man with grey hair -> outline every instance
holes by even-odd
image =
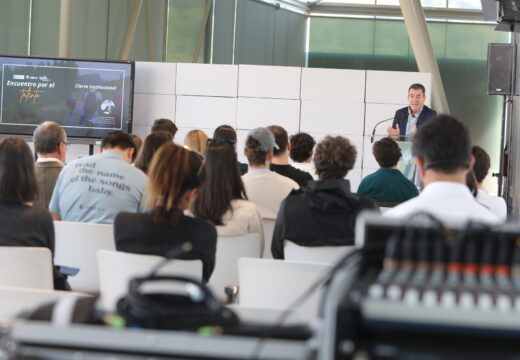
[[[34,149],[38,157],[36,161],[35,168],[39,196],[37,201],[35,201],[34,206],[47,209],[54,189],[57,178],[63,167],[66,160],[67,145],[67,137],[63,128],[55,122],[48,121],[39,125],[35,130],[33,136]]]

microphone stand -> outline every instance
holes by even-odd
[[[391,117],[380,121],[374,126],[371,136],[371,141],[370,139],[371,145],[374,141],[375,133],[376,129],[381,123],[395,119],[393,118],[395,117]]]

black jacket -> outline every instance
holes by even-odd
[[[312,181],[305,187],[290,194],[282,203],[276,221],[273,235],[271,251],[274,259],[284,259],[284,240],[289,240],[299,245],[306,246],[354,245],[354,232],[356,217],[363,209],[378,209],[377,205],[370,199],[351,192],[349,181],[344,179],[336,179],[334,180]]]
[[[406,136],[406,130],[409,113],[409,107],[405,107],[396,111],[392,125],[393,128],[396,129],[398,124],[400,128],[400,136]],[[422,110],[417,120],[416,124],[417,128],[418,128],[428,120],[433,117],[437,115],[436,111],[431,109],[425,105],[424,105]]]

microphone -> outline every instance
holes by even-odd
[[[379,126],[381,123],[395,119],[393,118],[395,117],[391,117],[380,121],[374,126],[371,136],[371,141],[370,139],[371,145],[374,141],[375,133],[377,126]]]
[[[193,246],[191,242],[185,242],[181,244],[174,247],[167,251],[165,255],[164,254],[165,259],[158,263],[152,270],[148,276],[149,278],[154,277],[159,270],[167,263],[171,260],[176,259],[179,255],[190,252],[193,248]]]

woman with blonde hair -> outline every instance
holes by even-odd
[[[205,153],[208,141],[208,137],[203,131],[199,130],[192,130],[186,134],[184,141],[184,147],[189,150],[194,151],[200,154],[204,154]]]
[[[170,142],[162,145],[154,156],[148,173],[149,179],[148,195],[150,211],[146,213],[133,213],[121,212],[116,218],[114,224],[114,231],[117,251],[166,256],[169,250],[186,242],[190,242],[193,250],[178,257],[184,259],[200,259],[203,263],[203,279],[208,281],[215,265],[215,258],[217,234],[215,227],[207,221],[187,216],[183,212],[190,208],[201,183],[199,172],[201,165],[200,156]]]

